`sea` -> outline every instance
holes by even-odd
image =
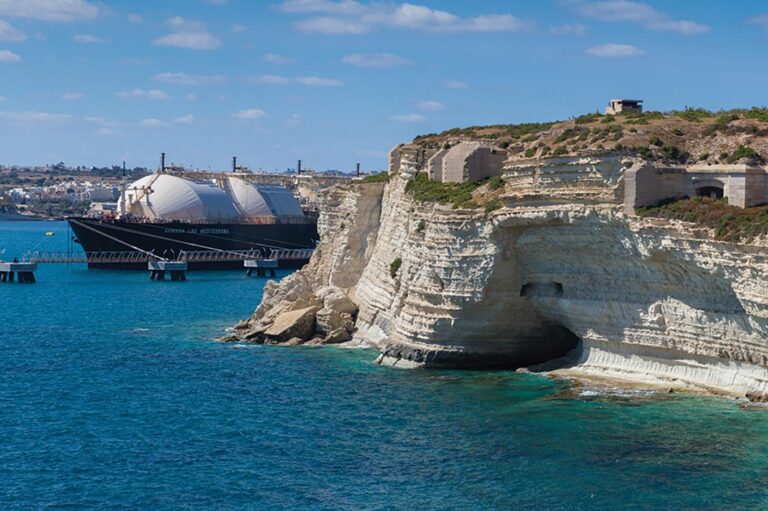
[[[768,510],[768,409],[722,398],[593,387],[508,371],[403,370],[377,366],[371,350],[327,347],[291,348],[215,342],[233,323],[248,316],[259,303],[266,278],[246,277],[244,272],[190,272],[186,282],[152,282],[146,272],[88,270],[81,264],[41,265],[35,284],[0,284],[0,510],[702,510]],[[64,222],[0,222],[0,260],[23,255],[26,251],[79,250]]]

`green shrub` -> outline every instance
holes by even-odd
[[[424,220],[420,220],[417,226],[416,231],[418,233],[422,233],[425,229],[426,226]]]
[[[677,111],[673,112],[674,115],[685,120],[689,122],[699,122],[702,120],[709,118],[713,116],[712,112],[705,109],[700,108],[696,108],[686,107],[686,109],[682,111]]]
[[[682,130],[678,128],[675,128],[671,130],[671,133],[676,136],[683,136],[684,134],[683,130]]]
[[[388,172],[382,172],[377,174],[369,175],[360,180],[361,183],[376,183],[389,182],[390,177]]]
[[[593,113],[591,114],[587,114],[579,116],[575,119],[575,124],[583,124],[590,123],[596,121],[603,116],[599,113]]]
[[[664,146],[664,142],[658,137],[654,137],[650,140],[650,144],[658,147],[662,147]]]
[[[708,153],[702,153],[698,158],[699,161],[709,160],[710,154]]]
[[[685,152],[674,146],[664,146],[662,152],[665,158],[676,162],[683,163],[687,161],[689,157],[688,153]]]
[[[763,108],[754,107],[744,113],[744,117],[748,119],[752,119],[757,120],[761,122],[768,122],[768,108],[762,107]]]
[[[501,176],[495,176],[488,181],[488,187],[490,191],[495,191],[500,189],[504,187],[505,182]]]
[[[478,207],[476,203],[472,200],[472,193],[480,187],[489,182],[489,179],[474,182],[458,183],[443,183],[435,181],[430,181],[425,174],[419,173],[406,184],[406,192],[412,195],[415,200],[422,202],[430,202],[442,204],[450,204],[455,208],[465,208],[469,209]]]
[[[654,159],[653,158],[653,154],[650,148],[646,147],[639,147],[637,148],[636,148],[638,155],[648,160]]]
[[[502,207],[503,206],[502,201],[498,198],[494,198],[486,203],[484,209],[486,214],[498,209]]]
[[[604,124],[615,122],[615,117],[612,115],[606,115],[600,122]]]
[[[566,146],[558,146],[553,153],[553,157],[558,157],[567,154],[568,151]]]
[[[391,262],[390,267],[389,269],[391,278],[395,278],[402,264],[402,259],[398,257],[399,258],[397,258]]]
[[[532,158],[535,156],[536,152],[536,148],[534,147],[535,148],[530,148],[525,151],[525,153],[524,153],[526,158]]]
[[[718,200],[705,197],[679,199],[667,199],[652,207],[638,209],[638,215],[644,217],[655,217],[680,220],[695,223],[715,230],[715,235],[718,239],[728,241],[744,241],[749,242],[756,236],[768,234],[768,206],[755,207],[743,209],[728,205],[727,200],[723,199]]]
[[[742,145],[727,159],[728,163],[735,163],[741,159],[756,160],[760,160],[761,158],[759,154],[751,147]]]

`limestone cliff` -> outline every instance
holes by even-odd
[[[509,158],[504,169],[504,188],[497,193],[481,187],[474,195],[492,194],[503,206],[495,210],[463,209],[417,201],[407,192],[408,184],[423,169],[429,156],[420,145],[407,145],[393,151],[388,184],[352,184],[330,190],[322,197],[321,243],[307,268],[266,289],[264,301],[251,319],[238,325],[236,337],[263,342],[315,343],[353,341],[373,346],[381,352],[379,362],[399,366],[452,367],[525,367],[556,360],[554,374],[584,375],[697,388],[738,395],[768,391],[768,245],[718,241],[710,230],[683,222],[627,216],[622,205],[624,174],[642,162],[623,155],[527,160]],[[290,326],[300,317],[301,337],[272,326]]]

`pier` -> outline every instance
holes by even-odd
[[[0,262],[0,282],[5,283],[13,283],[16,276],[19,283],[35,283],[34,271],[38,268],[36,263],[22,262]]]
[[[247,260],[243,262],[246,269],[246,275],[251,276],[255,270],[258,277],[265,277],[268,271],[271,277],[275,277],[275,271],[279,266],[279,261],[276,259],[257,259],[253,260]]]

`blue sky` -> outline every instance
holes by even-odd
[[[286,169],[301,158],[309,168],[352,170],[359,160],[365,169],[383,169],[388,149],[417,135],[461,126],[563,119],[601,108],[612,97],[644,98],[647,108],[661,110],[697,106],[713,109],[766,104],[766,44],[768,40],[768,4],[760,0],[687,0],[638,2],[626,0],[450,0],[377,1],[331,0],[0,0],[0,164],[31,164],[63,161],[69,164],[106,165],[126,160],[129,166],[156,166],[161,150],[173,161],[202,168],[225,169],[232,154],[254,169]]]

